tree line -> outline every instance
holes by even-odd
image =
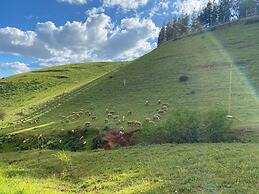
[[[200,32],[201,30],[233,21],[252,16],[259,15],[259,0],[218,0],[216,3],[216,0],[210,0],[202,10],[198,12],[195,12],[190,15],[185,14],[175,15],[172,20],[167,23],[168,24],[163,25],[160,31],[158,39],[158,46],[167,41],[171,40],[175,40],[189,34]]]

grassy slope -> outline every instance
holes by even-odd
[[[53,100],[53,98],[63,93],[70,92],[81,86],[91,82],[96,79],[110,72],[115,70],[125,63],[91,63],[89,64],[85,64],[67,65],[55,67],[47,68],[42,70],[13,76],[0,80],[0,108],[3,108],[6,112],[8,116],[7,121],[11,121],[20,117],[16,114],[22,112],[26,114],[33,112],[38,105]],[[0,126],[1,128],[1,121]]]
[[[148,115],[152,115],[157,107],[156,103],[158,99],[171,103],[172,108],[186,106],[193,108],[208,109],[216,107],[225,108],[227,103],[228,93],[229,64],[235,62],[235,68],[233,74],[233,115],[237,118],[236,125],[249,125],[258,123],[257,115],[259,110],[256,94],[259,89],[258,75],[259,71],[258,57],[256,53],[259,42],[259,32],[258,23],[249,25],[236,25],[231,27],[166,44],[158,49],[131,64],[126,66],[113,74],[113,79],[108,75],[93,84],[87,85],[57,100],[46,108],[52,110],[41,117],[41,125],[55,121],[56,123],[43,128],[46,133],[61,128],[70,129],[78,125],[82,125],[88,118],[84,118],[65,125],[60,123],[60,116],[67,115],[82,108],[87,109],[93,108],[94,112],[100,119],[96,121],[95,126],[102,126],[105,108],[109,107],[124,115],[128,109],[132,109],[134,113],[131,119],[142,119]],[[181,193],[257,193],[259,189],[258,181],[259,177],[259,153],[258,144],[194,144],[190,145],[161,145],[142,147],[135,147],[110,151],[105,151],[73,153],[67,152],[72,164],[64,175],[65,164],[55,156],[58,152],[50,151],[43,151],[41,155],[37,150],[25,152],[0,154],[0,193],[116,193],[172,193],[177,190]],[[186,83],[178,83],[179,74],[187,74],[191,79]],[[148,107],[144,106],[145,99],[151,101],[152,105]],[[127,79],[127,86],[123,87],[122,80]],[[196,92],[192,95],[185,95],[192,90]],[[15,131],[20,129],[9,129],[9,131]],[[54,107],[60,102],[61,106]]]
[[[71,160],[71,166],[64,175],[64,163],[58,160],[53,151],[44,151],[38,161],[39,153],[36,151],[0,154],[0,193],[35,193],[57,193],[61,192],[66,193],[173,193],[177,190],[180,193],[234,193],[238,194],[244,193],[257,194],[259,189],[259,149],[257,144],[196,144],[192,145],[165,145],[142,147],[135,147],[110,151],[85,152],[77,153],[67,153]]]
[[[41,128],[37,131],[48,133],[62,128],[69,129],[79,126],[83,126],[84,122],[92,120],[85,116],[66,124],[62,124],[61,116],[69,116],[73,111],[90,110],[98,119],[93,123],[95,127],[104,127],[105,111],[106,108],[112,109],[122,116],[126,114],[128,110],[133,110],[133,116],[127,120],[133,119],[142,120],[146,117],[151,117],[158,110],[157,100],[161,99],[165,102],[169,102],[172,108],[179,108],[185,107],[203,110],[209,110],[217,108],[227,110],[228,102],[229,78],[229,68],[231,63],[234,64],[232,85],[233,91],[231,103],[232,110],[231,113],[235,118],[235,123],[238,127],[242,126],[245,127],[256,126],[259,122],[259,109],[256,94],[259,89],[259,82],[258,78],[259,68],[257,51],[259,43],[259,29],[257,23],[246,25],[242,23],[231,27],[225,26],[224,28],[211,32],[190,37],[170,43],[168,43],[130,64],[125,66],[116,72],[112,73],[113,78],[110,80],[110,75],[103,78],[102,81],[98,82],[92,87],[88,85],[83,86],[79,92],[57,100],[56,103],[61,105],[53,109],[46,107],[46,110],[51,109],[48,113],[43,116],[41,122],[36,125],[52,124]],[[190,79],[185,83],[178,83],[178,77],[183,74],[188,75]],[[9,130],[10,131],[18,131],[22,129],[33,129],[29,124],[23,127]],[[152,104],[148,107],[143,104],[148,99]],[[127,82],[126,87],[122,86],[124,78]],[[112,126],[116,124],[112,121],[108,124]],[[196,93],[188,95],[192,91]]]

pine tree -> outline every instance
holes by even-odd
[[[181,35],[189,34],[190,30],[188,29],[190,28],[189,23],[189,16],[186,14],[182,16],[181,21],[181,27],[182,27],[181,31]]]
[[[169,40],[173,40],[174,38],[174,30],[172,22],[171,21],[167,23],[166,30],[167,28],[166,33],[166,40],[168,41]]]
[[[159,46],[166,41],[166,28],[167,27],[163,26],[160,31],[158,39],[158,44],[157,42],[158,46]]]
[[[197,13],[193,13],[192,17],[191,26],[191,32],[194,33],[198,32],[202,30],[202,26],[196,14]]]
[[[213,26],[217,24],[218,22],[219,8],[220,7],[216,4],[215,0],[213,1],[212,16],[212,21],[211,25]]]

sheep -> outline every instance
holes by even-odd
[[[166,113],[168,111],[168,107],[166,106],[162,106],[162,111],[163,109]]]
[[[112,118],[113,116],[113,114],[109,113],[108,112],[108,116],[107,114],[108,118]]]
[[[169,107],[169,103],[163,103],[162,106],[164,106]]]
[[[91,127],[91,122],[86,122],[85,125],[85,127],[88,127],[86,128]]]
[[[159,106],[161,104],[161,100],[159,98],[158,102]]]
[[[129,121],[127,122],[128,126],[132,126],[133,125],[133,121]]]
[[[147,107],[149,105],[149,101],[146,101],[145,104]]]
[[[155,122],[151,120],[148,122],[151,124],[155,124]]]
[[[90,111],[86,111],[85,114],[89,116],[91,116],[91,112]]]
[[[139,127],[140,126],[143,124],[139,121],[134,121],[134,125]]]
[[[145,117],[145,122],[149,123],[151,120],[151,119],[147,117],[146,119]]]
[[[105,123],[108,123],[109,121],[109,119],[107,117],[105,120]]]
[[[165,111],[164,110],[160,110],[159,109],[158,114],[160,114],[160,115],[165,113]]]
[[[125,116],[122,116],[122,122],[125,122]]]
[[[143,124],[139,121],[128,121],[128,125],[131,126],[133,126],[138,127],[142,125]]]
[[[160,115],[159,114],[155,114],[153,117],[153,120],[155,120],[159,121],[160,119]]]
[[[115,120],[119,118],[121,116],[117,115],[113,115],[112,118]]]
[[[106,109],[106,114],[110,113],[109,112],[109,109],[107,107]]]
[[[109,111],[110,114],[115,114],[115,111]]]
[[[128,111],[127,115],[130,116],[132,115],[132,111]]]

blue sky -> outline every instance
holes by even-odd
[[[101,0],[0,0],[0,77],[5,77],[13,74],[20,73],[48,66],[63,64],[93,61],[105,61],[132,60],[148,52],[156,47],[156,39],[158,35],[159,29],[164,22],[169,20],[175,12],[184,10],[187,12],[197,8],[203,0]]]

